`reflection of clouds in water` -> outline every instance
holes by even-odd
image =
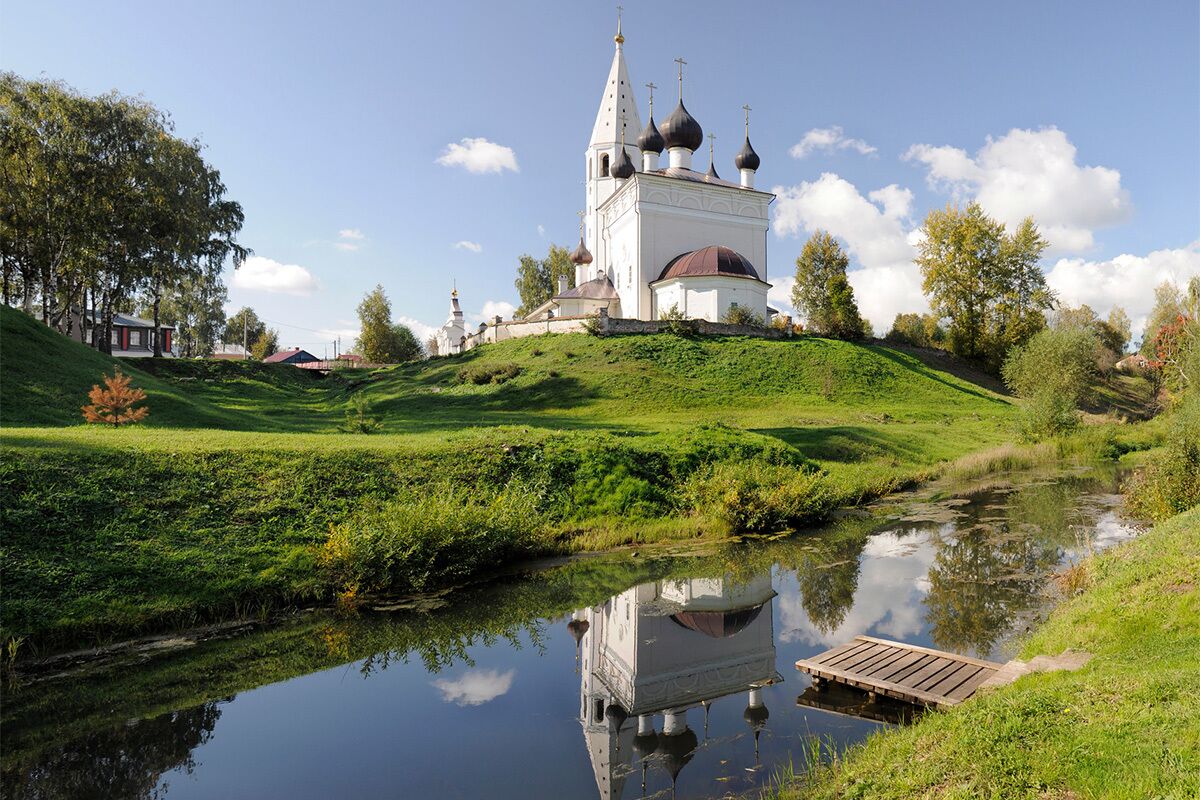
[[[502,673],[496,670],[479,669],[470,670],[454,680],[440,679],[433,681],[433,685],[441,691],[443,700],[461,706],[477,706],[488,702],[507,693],[511,687],[515,676],[515,670],[509,670]]]
[[[1139,531],[1134,525],[1120,518],[1117,512],[1112,510],[1101,513],[1095,521],[1092,536],[1092,544],[1095,549],[1103,549],[1135,537]]]
[[[929,586],[927,574],[936,552],[926,533],[904,534],[886,532],[871,536],[864,548],[860,574],[853,604],[838,627],[826,633],[816,627],[805,613],[799,591],[781,594],[778,605],[781,628],[780,641],[800,641],[811,645],[838,644],[855,635],[874,633],[898,639],[919,633],[923,627],[923,600]]]

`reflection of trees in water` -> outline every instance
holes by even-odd
[[[853,603],[858,584],[861,554],[868,539],[864,535],[821,543],[817,549],[803,553],[794,567],[801,595],[802,605],[811,622],[823,633],[829,633],[840,626]]]
[[[1082,479],[1068,479],[1060,482],[1030,485],[1008,495],[1002,508],[985,508],[986,499],[955,525],[956,531],[947,536],[931,537],[937,552],[928,575],[930,586],[926,601],[926,621],[931,627],[931,635],[936,646],[958,652],[971,650],[986,656],[1017,615],[1036,604],[1048,572],[1059,562],[1063,547],[1072,546],[1088,515],[1079,508],[1079,496],[1095,485]]]
[[[4,772],[5,796],[54,800],[69,798],[156,798],[165,795],[156,788],[163,773],[181,768],[189,773],[196,767],[192,750],[208,741],[221,711],[216,700],[203,705],[89,734],[41,753],[36,765]]]

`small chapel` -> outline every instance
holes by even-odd
[[[749,139],[749,106],[745,106],[745,139],[733,161],[737,181],[720,178],[710,141],[708,170],[698,171],[692,161],[706,140],[701,123],[684,107],[684,59],[676,59],[678,74],[678,103],[660,125],[654,119],[653,83],[649,83],[648,118],[644,128],[623,51],[625,39],[618,20],[613,59],[584,157],[586,195],[578,245],[569,257],[575,267],[574,280],[561,279],[554,295],[520,320],[504,323],[506,331],[485,337],[465,329],[457,292],[452,293],[451,314],[436,336],[438,354],[460,352],[476,343],[544,332],[580,329],[587,318],[600,315],[631,320],[656,320],[669,313],[696,320],[721,323],[735,305],[763,320],[768,320],[766,259],[769,207],[775,195],[755,188],[755,177],[761,162]]]

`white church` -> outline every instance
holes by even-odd
[[[755,189],[755,175],[761,161],[749,141],[749,106],[746,111],[746,139],[733,161],[738,173],[737,183],[720,178],[711,154],[707,172],[693,169],[693,158],[704,142],[704,131],[683,103],[683,59],[678,59],[680,101],[659,127],[653,118],[652,82],[648,120],[644,129],[623,52],[624,39],[618,22],[614,56],[584,158],[586,199],[579,244],[570,257],[575,266],[574,285],[562,279],[554,296],[520,320],[504,323],[499,318],[477,332],[466,329],[456,292],[452,293],[451,314],[436,336],[438,355],[459,352],[478,343],[554,331],[582,330],[583,320],[603,313],[612,318],[650,321],[674,310],[689,319],[721,322],[735,305],[764,320],[768,319],[766,259],[769,206],[775,195]],[[630,147],[636,147],[640,157],[630,156]]]

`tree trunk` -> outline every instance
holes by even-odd
[[[159,320],[160,313],[161,291],[161,278],[156,278],[153,290],[153,301],[152,305],[153,317],[153,330],[152,335],[153,347],[152,356],[158,358],[162,357],[161,338],[161,332]]]

